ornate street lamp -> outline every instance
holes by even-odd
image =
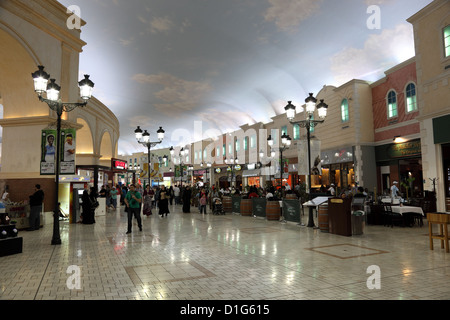
[[[38,66],[38,70],[33,73],[32,74],[34,85],[34,89],[37,94],[40,101],[47,103],[50,109],[56,112],[57,116],[57,127],[56,150],[56,166],[55,171],[56,179],[54,213],[53,234],[51,244],[53,245],[57,245],[61,244],[59,220],[59,185],[60,163],[60,151],[61,119],[63,112],[69,112],[78,107],[82,107],[86,106],[88,101],[92,96],[94,84],[89,78],[89,75],[85,75],[85,78],[78,83],[81,98],[84,102],[67,103],[61,101],[60,96],[61,87],[57,84],[55,79],[51,79],[49,74],[44,71],[44,66]],[[42,97],[45,92],[46,94],[46,98]]]
[[[288,104],[285,108],[287,117],[291,124],[295,125],[299,125],[299,127],[306,128],[307,134],[308,160],[308,185],[309,199],[312,200],[311,175],[311,157],[310,136],[311,128],[315,128],[319,124],[323,123],[327,115],[328,105],[324,103],[324,99],[320,100],[320,102],[316,107],[317,99],[313,95],[313,93],[310,93],[308,98],[305,99],[306,106],[305,110],[305,120],[298,121],[294,120],[296,113],[296,107],[292,103],[292,101],[288,101]],[[313,212],[313,208],[309,206],[309,216],[308,227],[314,227]],[[318,112],[319,120],[314,120],[314,114],[317,109]]]
[[[282,181],[283,177],[284,168],[283,161],[283,152],[285,151],[291,146],[292,140],[289,135],[283,132],[283,133],[281,137],[281,145],[279,146],[280,158],[280,165],[281,169],[280,174],[280,178]],[[270,134],[267,140],[268,144],[271,148],[272,149],[274,145],[274,141],[271,135]],[[274,151],[271,151],[271,154],[273,158],[274,156]]]
[[[157,131],[157,133],[158,141],[153,141],[155,142],[150,141],[150,132],[149,134],[147,130],[142,131],[142,130],[139,125],[135,131],[134,131],[137,142],[147,148],[147,152],[148,162],[147,160],[148,168],[147,172],[148,178],[148,184],[151,185],[151,148],[152,148],[161,143],[164,138],[164,135],[165,131],[164,131],[161,126]]]
[[[178,156],[175,155],[175,151],[173,147],[173,145],[169,150],[175,164],[176,157],[177,158],[178,158],[180,162],[180,169],[181,177],[180,188],[182,188],[182,186],[184,170],[183,165],[184,167],[184,158],[188,156],[189,154],[189,150],[187,149],[181,148],[178,154]]]

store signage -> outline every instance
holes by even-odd
[[[416,140],[414,141],[396,144],[391,145],[389,149],[389,154],[391,158],[397,158],[413,156],[420,156],[421,154],[421,145],[420,140]]]
[[[206,174],[206,170],[195,170],[194,172],[194,176],[201,176]]]
[[[236,165],[235,168],[236,171],[239,171],[243,168],[239,165]]]
[[[115,159],[112,159],[112,169],[121,170],[127,170],[128,168],[128,166],[127,161]]]
[[[217,173],[221,173],[221,168],[216,168],[215,171]]]

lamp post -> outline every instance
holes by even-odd
[[[235,183],[235,188],[237,188],[236,174],[235,173],[236,165],[240,164],[239,163],[239,160],[237,156],[235,159],[230,159],[226,158],[225,161],[226,164],[229,164],[229,166],[231,173],[231,177],[230,186],[233,186],[233,178]]]
[[[281,144],[279,148],[280,156],[280,165],[281,167],[280,178],[282,182],[284,170],[283,159],[283,152],[285,151],[291,146],[292,140],[288,134],[284,133],[283,133],[281,137]],[[271,148],[271,150],[274,145],[274,141],[270,134],[267,140],[269,142],[268,143]]]
[[[50,109],[56,112],[57,116],[57,128],[56,151],[56,156],[55,181],[56,179],[54,214],[53,232],[51,244],[53,245],[57,245],[61,244],[59,220],[59,203],[58,199],[59,195],[60,154],[61,117],[63,112],[69,112],[78,107],[83,107],[87,105],[87,101],[92,97],[94,83],[89,79],[89,75],[85,75],[85,78],[78,83],[80,91],[80,96],[83,102],[67,103],[61,101],[60,96],[61,87],[55,83],[55,79],[50,79],[50,75],[44,71],[44,66],[38,66],[38,70],[31,74],[34,82],[34,89],[38,96],[40,101],[47,103]],[[45,91],[47,99],[42,96]]]
[[[181,190],[182,186],[184,170],[183,168],[184,164],[183,158],[189,155],[189,150],[187,149],[181,148],[181,149],[178,154],[178,156],[175,156],[175,151],[173,147],[173,145],[169,150],[174,162],[175,162],[176,157],[178,157],[180,162],[180,172],[181,176],[180,183],[180,188]]]
[[[313,95],[313,93],[310,93],[308,98],[305,99],[306,106],[305,110],[305,120],[298,121],[294,120],[296,113],[296,107],[292,103],[292,101],[288,101],[288,104],[285,108],[287,117],[290,123],[294,125],[299,125],[299,127],[306,128],[307,133],[308,161],[308,185],[309,199],[312,200],[311,175],[311,155],[310,136],[311,128],[315,128],[319,124],[324,123],[327,113],[328,105],[324,103],[324,99],[320,100],[320,102],[316,107],[317,99]],[[314,227],[313,213],[313,209],[310,205],[309,210],[309,216],[308,227]],[[317,108],[319,120],[314,120],[314,114]],[[300,114],[303,110],[299,111]]]
[[[206,182],[208,180],[208,174],[210,173],[209,171],[212,166],[211,162],[207,162],[206,166],[207,166],[205,178]],[[201,161],[200,167],[202,168],[204,167],[204,163],[202,162]],[[210,180],[212,178],[210,177],[209,177]]]
[[[150,141],[150,132],[149,134],[147,130],[142,131],[142,130],[139,125],[135,131],[134,130],[136,138],[136,139],[138,143],[146,147],[147,148],[147,152],[148,162],[147,160],[148,168],[148,183],[151,187],[150,176],[151,178],[151,148],[161,143],[164,138],[164,135],[165,131],[164,131],[161,126],[157,131],[157,135],[158,141],[153,141],[155,142]]]
[[[276,152],[272,150],[271,151],[270,157],[266,157],[267,159],[271,161],[275,158]],[[265,152],[262,150],[261,149],[259,153],[260,159],[261,162],[264,157],[265,159]],[[270,175],[271,170],[271,166],[269,166],[269,180],[271,180],[271,173]],[[265,167],[267,167],[267,164],[265,164]]]

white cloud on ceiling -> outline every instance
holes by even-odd
[[[415,55],[413,34],[413,30],[411,25],[405,23],[397,25],[394,29],[385,29],[379,34],[370,35],[364,44],[364,48],[356,48],[352,47],[346,48],[334,55],[331,59],[332,64],[330,69],[333,73],[335,81],[335,85],[341,85],[353,79],[359,79],[372,81],[377,80],[384,76],[384,72],[393,66],[410,58]]]
[[[295,31],[301,22],[319,11],[322,0],[269,0],[270,6],[265,13],[264,17],[266,21],[274,21],[279,30],[286,31]]]
[[[161,73],[154,75],[137,74],[132,77],[132,79],[137,82],[146,85],[157,85],[162,86],[162,90],[155,92],[154,96],[164,103],[160,103],[154,104],[154,107],[163,113],[169,116],[178,118],[182,116],[181,112],[191,111],[200,106],[201,102],[212,89],[211,85],[207,82],[189,81],[175,77],[175,76],[165,73]]]

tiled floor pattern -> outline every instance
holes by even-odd
[[[450,257],[436,240],[434,252],[429,249],[426,221],[424,227],[404,228],[400,227],[366,226],[364,235],[345,237],[324,233],[319,230],[298,225],[230,214],[224,216],[200,215],[194,207],[191,214],[183,214],[180,207],[171,206],[171,215],[164,219],[156,215],[143,219],[143,231],[139,232],[135,224],[132,234],[126,235],[126,217],[122,208],[96,219],[96,225],[88,225],[61,223],[62,245],[51,246],[52,225],[47,225],[39,231],[18,233],[24,241],[23,253],[0,258],[0,300],[126,300],[130,299],[171,300],[346,300],[397,300],[450,299]],[[373,274],[372,265],[379,269],[379,289],[370,289],[368,285]]]

